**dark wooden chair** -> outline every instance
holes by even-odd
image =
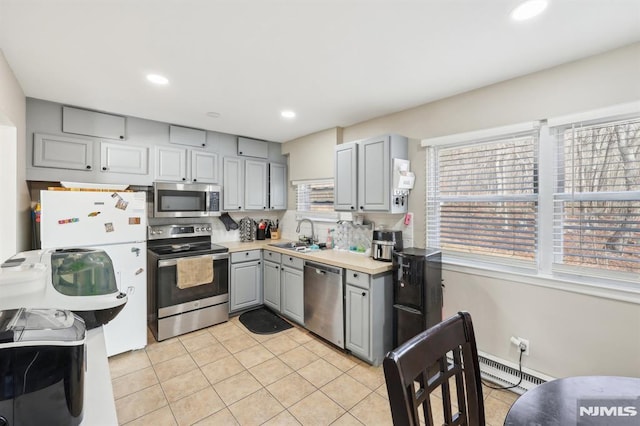
[[[477,350],[471,317],[466,311],[458,314],[434,326],[414,337],[386,355],[383,365],[391,410],[394,425],[420,425],[420,413],[424,414],[424,420],[427,426],[434,425],[431,394],[436,388],[441,388],[443,425],[485,425],[485,418]],[[451,400],[452,394],[449,380],[454,376],[457,408],[452,406]]]

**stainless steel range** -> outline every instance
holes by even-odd
[[[228,320],[228,270],[229,256],[227,248],[211,243],[211,225],[201,224],[158,225],[148,226],[148,323],[156,340],[160,341]]]

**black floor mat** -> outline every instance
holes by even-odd
[[[240,315],[239,319],[242,324],[253,333],[260,334],[271,334],[286,330],[293,326],[266,308],[260,308],[246,312]]]

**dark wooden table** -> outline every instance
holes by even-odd
[[[505,426],[547,426],[608,425],[615,426],[640,425],[640,378],[609,376],[580,376],[559,379],[544,383],[525,393],[517,399],[511,407],[505,419]]]

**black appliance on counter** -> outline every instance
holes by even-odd
[[[442,289],[441,264],[441,251],[433,249],[406,248],[402,251],[393,253],[394,273],[394,347],[397,347],[422,331],[442,321],[443,294]]]
[[[53,309],[21,309],[0,310],[0,424],[9,426],[18,425],[56,425],[75,426],[80,424],[83,418],[85,358],[85,323],[70,311]]]
[[[211,243],[212,228],[210,224],[202,224],[159,225],[149,226],[148,231],[147,314],[148,324],[156,340],[160,341],[206,327],[227,321],[229,317],[229,281],[228,277],[229,255],[227,248]],[[186,268],[204,268],[210,268],[205,281],[197,281],[187,285],[181,285],[179,269]]]

